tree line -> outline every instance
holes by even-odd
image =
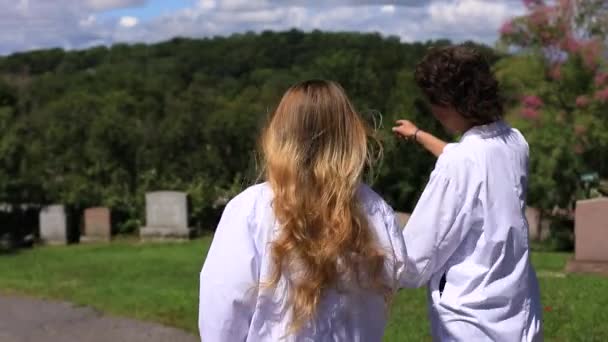
[[[187,191],[191,202],[191,225],[211,229],[226,200],[258,178],[256,143],[259,130],[287,87],[304,79],[315,78],[332,79],[342,84],[360,112],[375,127],[384,147],[382,160],[369,174],[368,180],[398,211],[412,210],[434,164],[434,158],[418,147],[395,139],[389,129],[397,118],[409,118],[425,129],[444,138],[449,139],[433,118],[413,79],[413,68],[430,47],[451,44],[446,40],[405,43],[394,37],[385,37],[378,34],[310,32],[292,31],[249,33],[202,39],[177,38],[157,44],[118,44],[74,51],[55,49],[18,53],[0,58],[0,203],[23,204],[63,203],[76,210],[99,205],[112,207],[118,232],[131,232],[143,224],[144,192],[163,189]],[[512,96],[517,89],[507,76],[517,75],[513,57],[484,45],[466,43],[481,49],[510,87],[506,92]],[[547,189],[532,184],[532,205],[544,205],[541,193]]]

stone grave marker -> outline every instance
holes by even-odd
[[[572,272],[598,273],[608,275],[608,197],[603,197],[594,199],[578,201],[576,206],[575,217],[575,257],[567,265],[566,270]]]
[[[40,238],[44,243],[51,244],[68,244],[68,222],[65,207],[62,205],[51,205],[42,208],[39,215]]]
[[[529,228],[529,239],[535,241],[543,241],[550,237],[550,221],[546,219],[543,219],[541,212],[539,209],[531,207],[527,207],[525,213]]]
[[[140,238],[143,240],[162,240],[166,239],[173,240],[182,240],[189,239],[191,230],[188,226],[187,200],[186,193],[171,191],[159,191],[146,193],[146,225],[140,229]]]
[[[111,239],[111,213],[109,208],[103,207],[97,207],[95,208],[89,208],[84,211],[84,231],[80,241],[84,242],[109,242]]]

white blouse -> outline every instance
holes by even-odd
[[[433,337],[438,341],[542,341],[542,321],[537,278],[530,262],[528,242],[528,226],[525,215],[528,159],[528,144],[519,132],[501,121],[489,125],[476,127],[465,133],[459,143],[448,145],[440,157],[424,191],[404,230],[404,237],[410,262],[402,279],[404,285],[414,287],[429,284],[429,308]],[[441,284],[444,276],[443,293]]]
[[[206,342],[265,341],[312,341],[319,342],[330,341],[367,342],[382,341],[386,321],[386,312],[383,298],[376,294],[354,289],[346,292],[327,291],[319,306],[316,318],[295,335],[286,335],[291,317],[284,300],[287,290],[285,278],[281,280],[276,290],[258,287],[259,283],[269,280],[272,267],[269,245],[275,236],[279,227],[274,216],[271,206],[273,195],[267,183],[251,187],[233,199],[227,206],[222,216],[200,276],[199,327],[201,339]],[[359,197],[378,242],[387,253],[386,274],[391,286],[396,290],[403,272],[406,253],[401,229],[397,226],[392,209],[371,189],[362,185],[359,191]]]

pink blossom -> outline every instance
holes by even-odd
[[[574,14],[575,5],[573,0],[560,0],[559,5],[558,7],[561,9],[563,20],[564,18],[564,24],[569,23],[570,23]]]
[[[543,7],[539,9],[534,11],[529,17],[532,23],[536,26],[541,27],[545,27],[548,23],[548,15],[547,17],[548,12],[545,7]]]
[[[563,9],[571,11],[574,9],[575,1],[573,0],[560,0],[560,5]]]
[[[576,106],[580,108],[583,108],[588,106],[590,102],[590,100],[587,96],[583,95],[579,96],[578,96],[576,100]]]
[[[572,53],[577,52],[580,47],[580,42],[574,37],[570,34],[568,34],[562,43],[562,48],[568,52]]]
[[[593,70],[597,68],[600,52],[601,54],[601,46],[597,40],[589,40],[582,45],[581,54],[586,67]]]
[[[512,21],[508,21],[504,23],[500,29],[500,34],[503,35],[509,35],[515,32],[514,26]]]
[[[595,93],[595,98],[600,101],[606,103],[604,102],[608,102],[608,88],[603,88],[605,89],[600,90]]]
[[[537,109],[543,106],[544,103],[540,97],[533,95],[524,96],[522,100],[525,106],[533,109]]]
[[[572,0],[560,0],[560,6],[562,9],[567,10],[571,9],[572,4]]]
[[[530,119],[534,120],[538,118],[540,114],[538,111],[538,110],[532,108],[526,107],[521,111],[521,115],[523,118]]]
[[[603,72],[599,72],[595,77],[594,81],[596,86],[599,87],[604,85],[608,79],[608,73]]]

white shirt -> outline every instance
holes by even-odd
[[[423,193],[404,230],[404,237],[410,261],[403,279],[404,285],[415,287],[429,284],[429,308],[433,337],[439,341],[542,341],[541,312],[537,279],[529,258],[528,225],[525,216],[528,157],[528,144],[518,131],[500,121],[489,125],[475,127],[465,133],[459,143],[448,145],[439,158]],[[444,274],[446,283],[440,295],[440,282]]]
[[[269,280],[272,264],[269,247],[279,228],[271,207],[273,197],[271,188],[265,183],[251,187],[233,199],[227,206],[222,216],[200,276],[199,331],[203,342],[270,341],[309,341],[322,342],[326,341],[371,342],[382,341],[386,320],[384,299],[379,295],[362,291],[345,292],[327,291],[322,299],[315,319],[295,335],[285,336],[291,321],[290,310],[283,305],[287,291],[283,277],[276,290],[258,289],[260,282]],[[398,280],[403,272],[406,253],[401,230],[397,225],[392,209],[376,194],[363,184],[357,193],[379,245],[387,252],[386,273],[389,284],[396,290],[399,286]]]

